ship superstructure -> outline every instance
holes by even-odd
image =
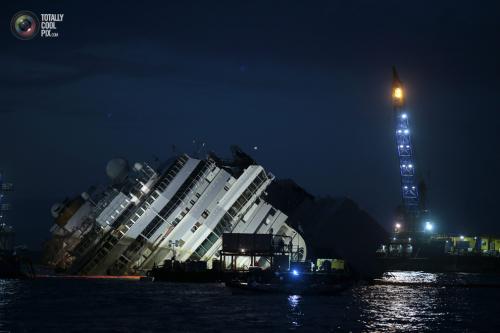
[[[287,216],[265,201],[265,190],[275,177],[240,150],[234,150],[235,158],[229,161],[222,160],[213,154],[204,159],[197,159],[184,154],[177,157],[164,168],[154,169],[146,163],[136,163],[130,171],[125,160],[112,160],[106,169],[113,182],[103,189],[86,192],[76,198],[53,206],[52,213],[56,221],[51,230],[54,236],[48,247],[50,264],[73,274],[99,275],[104,274],[120,275],[142,272],[167,259],[205,261],[210,268],[213,259],[219,259],[222,234],[227,232],[248,233],[268,233],[285,240],[292,246],[299,249],[296,260],[304,259],[306,255],[306,245],[298,232],[286,224]],[[238,263],[243,266],[251,265],[249,258]]]

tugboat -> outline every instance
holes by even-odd
[[[246,281],[239,279],[226,282],[226,286],[230,288],[236,293],[270,293],[302,295],[335,295],[352,287],[354,281],[343,274],[337,274],[334,272],[325,273],[321,272],[302,272],[297,269],[293,269],[287,272],[249,272]]]

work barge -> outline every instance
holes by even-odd
[[[220,260],[214,261],[210,270],[204,261],[188,261],[182,263],[174,259],[165,261],[162,266],[155,267],[148,273],[148,277],[156,281],[208,283],[220,282],[238,292],[286,293],[303,294],[332,294],[340,292],[348,288],[353,282],[352,277],[346,269],[342,260],[332,259],[318,259],[315,264],[309,260],[298,260],[300,248],[294,247],[292,242],[287,242],[286,236],[264,234],[224,233],[222,239],[222,248],[220,252]],[[250,266],[239,265],[239,261],[245,261],[249,258]]]

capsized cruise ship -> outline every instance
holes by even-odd
[[[125,159],[114,159],[109,162],[106,169],[110,182],[108,186],[83,193],[77,197],[54,205],[51,212],[55,222],[51,229],[53,237],[46,245],[46,261],[57,269],[71,274],[94,275],[121,275],[142,273],[168,259],[206,261],[209,268],[220,255],[222,234],[227,232],[273,234],[276,241],[299,250],[291,260],[299,261],[306,259],[307,249],[303,237],[287,223],[287,216],[266,201],[266,189],[275,177],[238,148],[233,147],[233,159],[224,160],[211,153],[204,159],[199,159],[183,154],[167,162],[165,167],[154,168],[146,163],[135,163],[131,169]],[[251,265],[250,258],[237,263],[243,267]],[[260,266],[264,267],[269,264],[264,260],[256,260]]]

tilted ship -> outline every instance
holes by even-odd
[[[111,181],[107,186],[85,192],[79,196],[54,205],[51,209],[55,224],[51,228],[52,238],[46,245],[46,260],[52,267],[70,274],[91,275],[116,275],[141,274],[168,259],[174,258],[179,261],[205,261],[210,268],[213,260],[219,260],[222,233],[244,233],[272,234],[287,246],[296,248],[294,260],[299,261],[307,256],[307,248],[303,238],[299,232],[287,224],[287,216],[266,201],[266,189],[275,177],[238,148],[233,148],[233,159],[224,160],[211,153],[205,158],[201,159],[182,154],[166,162],[166,166],[154,167],[146,163],[135,163],[131,169],[125,159],[114,159],[108,163],[106,171]],[[237,265],[247,267],[254,263],[244,257]],[[259,260],[258,265],[266,266],[265,260]]]

